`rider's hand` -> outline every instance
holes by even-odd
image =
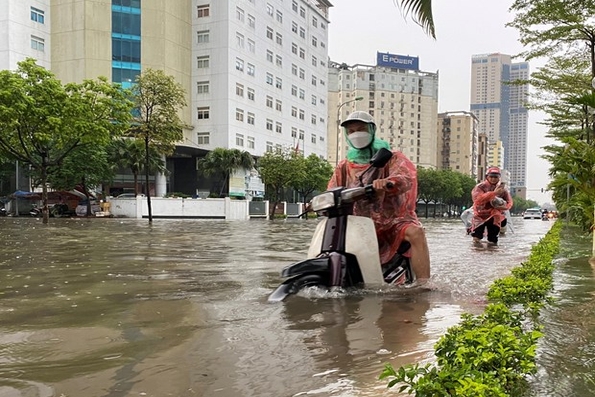
[[[390,191],[395,188],[394,187],[394,183],[389,179],[377,179],[373,181],[373,187],[375,190]]]
[[[498,186],[494,191],[498,197],[499,196],[501,195],[505,192],[505,188],[502,186]]]

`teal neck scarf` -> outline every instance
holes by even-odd
[[[360,149],[355,148],[347,137],[347,142],[349,146],[347,153],[347,159],[351,162],[358,164],[368,164],[373,155],[380,149],[383,148],[390,149],[389,143],[381,139],[375,137],[375,130],[372,125],[368,125],[369,132],[373,137],[373,141],[366,148]],[[347,135],[345,131],[346,137]]]

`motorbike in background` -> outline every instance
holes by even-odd
[[[331,290],[335,288],[367,287],[408,284],[415,280],[409,258],[404,255],[411,247],[407,241],[400,246],[397,253],[389,263],[381,264],[375,227],[371,218],[352,215],[353,205],[357,200],[374,197],[375,193],[374,187],[370,184],[365,186],[350,188],[338,187],[322,193],[313,198],[308,211],[312,211],[323,217],[316,228],[310,244],[307,259],[287,266],[281,272],[281,277],[286,279],[267,299],[272,302],[281,301],[305,288],[316,287]],[[360,183],[363,176],[369,172],[383,168],[392,157],[392,152],[382,148],[370,161],[370,165],[360,176]]]

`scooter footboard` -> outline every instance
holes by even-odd
[[[293,264],[286,267],[282,269],[281,273],[281,277],[291,277],[302,274],[309,273],[325,273],[329,271],[329,267],[330,259],[327,255],[323,257],[311,258]]]

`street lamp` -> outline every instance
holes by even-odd
[[[352,102],[359,101],[364,99],[361,95],[350,100],[340,103],[337,107],[337,130],[336,143],[335,166],[339,165],[338,164],[339,152],[339,142],[341,134],[341,125],[340,127],[341,122],[340,111],[343,106]]]

